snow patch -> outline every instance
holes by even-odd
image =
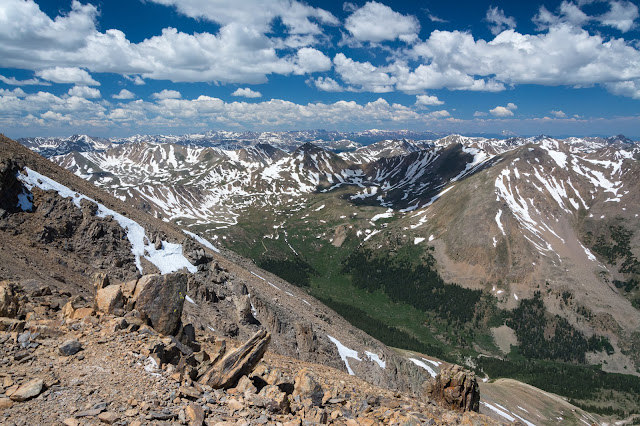
[[[419,237],[415,237],[414,240],[414,245],[416,245],[424,241],[425,239],[426,238]]]
[[[24,191],[24,188],[22,193],[18,195],[18,200],[17,207],[21,209],[23,211],[31,211],[33,208],[33,195],[30,193]]]
[[[486,407],[495,412],[499,415],[503,417],[512,422],[516,420],[516,418],[503,411],[496,407],[490,404],[483,401],[481,401],[481,404],[485,405]]]
[[[192,304],[196,305],[196,303],[192,298],[187,295],[186,294],[185,299],[186,301]]]
[[[336,345],[340,356],[346,366],[347,370],[350,375],[355,375],[348,362],[348,358],[352,358],[356,360],[361,361],[361,360],[358,356],[358,352],[354,350],[350,349],[333,337],[329,335],[326,336]]]
[[[219,249],[218,249],[211,243],[209,241],[198,235],[189,231],[183,230],[184,233],[193,238],[201,244],[215,252],[219,253]]]
[[[430,367],[422,361],[414,358],[407,358],[416,365],[426,370],[432,377],[436,377],[437,373]]]
[[[506,236],[503,226],[500,220],[502,214],[502,210],[500,209],[499,209],[496,215],[495,219],[498,226],[502,233],[502,234]],[[495,244],[494,245],[495,247]]]
[[[367,351],[365,351],[365,353],[370,360],[377,363],[381,368],[385,369],[386,367],[386,362],[381,359],[377,354]]]
[[[19,173],[17,177],[30,191],[34,186],[44,190],[55,190],[61,197],[70,198],[79,209],[81,200],[87,200],[97,205],[98,209],[96,215],[101,218],[112,216],[127,233],[127,237],[132,246],[132,252],[135,256],[137,269],[143,274],[140,258],[144,257],[157,267],[163,275],[185,268],[192,273],[197,272],[197,268],[182,254],[182,244],[163,242],[161,250],[156,250],[154,245],[146,236],[145,229],[136,222],[110,209],[90,198],[73,191],[69,188],[26,167],[27,176]]]

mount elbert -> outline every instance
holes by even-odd
[[[637,414],[640,337],[640,302],[638,250],[638,145],[625,138],[514,138],[505,140],[424,134],[350,134],[301,132],[234,134],[226,132],[178,137],[137,136],[134,140],[98,140],[87,137],[20,139],[20,143],[50,158],[50,162],[7,138],[0,140],[0,212],[2,348],[0,352],[3,420],[11,424],[57,423],[312,424],[403,424],[523,422],[527,424],[599,423]],[[592,389],[576,391],[565,385],[569,401],[509,378],[494,379],[497,364],[508,377],[509,366],[589,372]],[[516,377],[559,394],[552,377]],[[609,397],[610,380],[622,380],[615,396]]]

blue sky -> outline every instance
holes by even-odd
[[[575,136],[624,134],[640,140],[640,18],[637,2],[622,0],[579,0],[527,2],[355,1],[231,0],[3,0],[0,4],[0,131],[11,137],[64,135],[83,133],[99,136],[125,136],[140,133],[192,133],[211,130],[298,130],[302,129],[363,130],[373,128],[427,130],[442,132],[535,135]]]

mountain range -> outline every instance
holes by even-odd
[[[599,366],[604,371],[640,376],[640,323],[638,186],[640,145],[624,137],[555,139],[550,137],[495,139],[425,133],[371,131],[358,134],[321,132],[240,133],[220,132],[180,136],[137,136],[125,139],[98,139],[87,137],[21,139],[21,143],[120,199],[124,203],[207,238],[220,248],[229,248],[318,298],[349,320],[348,310],[366,312],[371,323],[377,321],[434,350],[435,355],[492,372],[486,357],[518,365],[524,360]],[[577,401],[603,409],[609,402],[572,396]]]

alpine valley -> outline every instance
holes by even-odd
[[[418,132],[372,130],[358,133],[320,131],[272,132],[212,132],[179,136],[143,136],[103,139],[75,135],[69,138],[26,138],[18,142],[116,197],[121,203],[205,239],[278,292],[280,298],[317,299],[357,328],[390,347],[466,366],[484,380],[480,385],[481,411],[503,421],[492,401],[507,406],[502,413],[530,424],[557,422],[533,401],[528,409],[539,410],[537,418],[520,409],[525,401],[553,400],[575,424],[623,419],[640,412],[640,145],[622,136],[554,139],[546,136],[504,139]],[[403,378],[374,379],[375,384],[408,385]],[[306,308],[296,301],[288,314],[292,318]],[[570,414],[578,408],[599,416],[588,418]],[[426,372],[430,366],[414,357],[412,363]],[[265,271],[283,280],[264,278]],[[264,322],[259,307],[255,318]],[[286,290],[285,281],[297,287]]]

